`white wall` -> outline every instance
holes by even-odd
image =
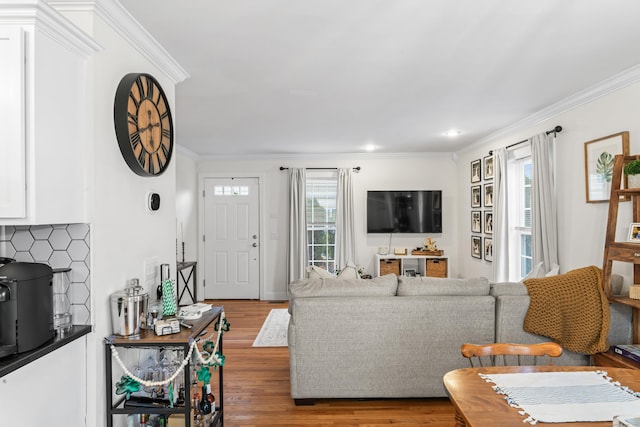
[[[585,186],[584,143],[602,137],[623,131],[630,131],[630,154],[640,153],[640,140],[636,136],[640,134],[640,82],[550,118],[528,128],[500,137],[495,140],[460,153],[457,163],[459,179],[457,188],[459,212],[457,223],[460,237],[458,252],[460,273],[465,277],[476,276],[492,277],[490,263],[470,257],[470,187],[469,178],[471,161],[486,156],[489,150],[515,143],[559,125],[564,129],[557,137],[559,257],[561,272],[589,265],[602,266],[605,235],[609,203],[586,203]],[[631,218],[631,203],[621,203],[617,239],[625,240]],[[629,265],[614,262],[614,271],[625,277],[625,283],[632,283],[632,272]]]
[[[151,178],[138,176],[129,169],[122,157],[115,135],[113,119],[113,105],[116,89],[123,76],[132,72],[143,72],[151,74],[158,80],[169,100],[174,118],[174,126],[179,127],[179,118],[175,108],[175,82],[165,71],[152,63],[148,56],[122,36],[123,32],[112,26],[112,22],[126,23],[126,19],[114,2],[103,2],[103,7],[97,12],[82,8],[78,11],[67,11],[66,15],[100,44],[104,49],[91,58],[88,72],[90,83],[87,88],[87,96],[91,110],[87,112],[87,124],[90,134],[87,143],[87,171],[88,221],[91,227],[91,272],[93,331],[87,338],[87,426],[105,426],[106,416],[104,338],[112,334],[110,307],[110,295],[125,288],[129,279],[138,278],[154,298],[156,282],[151,285],[145,285],[145,261],[170,264],[175,279],[176,199],[176,162],[175,158],[161,176]],[[150,214],[146,207],[147,194],[151,191],[159,193],[161,197],[160,210]],[[150,43],[142,36],[135,39],[137,43]],[[150,50],[150,44],[145,44],[144,49]],[[117,16],[113,22],[109,16]]]
[[[182,261],[182,242],[184,242],[184,256],[185,261],[197,261],[198,235],[198,187],[196,167],[196,160],[188,153],[183,152],[183,150],[177,150],[174,159],[176,166],[176,234],[178,242],[178,259]]]
[[[455,219],[458,201],[456,196],[457,176],[451,153],[377,156],[369,155],[345,155],[318,158],[218,159],[203,159],[198,162],[198,173],[232,174],[252,174],[264,176],[263,188],[266,199],[262,201],[263,223],[266,229],[261,231],[263,250],[264,284],[261,299],[273,300],[286,298],[287,186],[287,172],[278,170],[280,166],[291,167],[362,167],[361,172],[354,174],[354,204],[357,228],[356,237],[358,243],[355,263],[371,274],[374,270],[374,256],[379,246],[389,246],[389,235],[366,235],[366,190],[404,190],[437,189],[443,190],[443,233],[437,234],[392,235],[390,247],[413,248],[422,245],[426,237],[433,237],[449,259],[449,274],[456,277],[458,273],[456,244],[458,237]],[[204,295],[200,289],[198,295]]]

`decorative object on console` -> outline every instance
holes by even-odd
[[[130,73],[123,77],[117,88],[114,103],[114,120],[116,135],[122,156],[129,167],[137,175],[147,177],[160,175],[165,171],[171,160],[173,149],[173,123],[168,100],[161,86],[152,75],[141,73]]]
[[[584,146],[585,160],[586,198],[587,203],[608,202],[610,195],[610,186],[613,173],[614,155],[621,154],[628,157],[629,153],[629,131],[624,131],[619,133],[614,134],[590,141],[586,142]]]
[[[406,255],[407,253],[407,249],[405,248],[395,248],[394,251],[394,255]]]
[[[424,243],[424,247],[426,251],[431,251],[431,252],[439,250],[437,249],[437,245],[436,242],[433,238],[429,237],[425,239]]]

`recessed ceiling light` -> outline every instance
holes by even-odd
[[[445,132],[444,133],[445,136],[454,137],[460,135],[462,132],[458,130],[453,129]]]
[[[367,143],[364,147],[365,151],[371,152],[375,150],[376,149],[376,145],[372,143]]]

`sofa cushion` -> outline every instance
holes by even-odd
[[[489,295],[490,286],[488,279],[483,277],[464,279],[425,277],[414,277],[400,276],[398,279],[398,296],[437,296],[472,295],[476,296],[481,295]]]
[[[491,283],[491,289],[490,294],[495,297],[506,295],[521,296],[528,296],[528,291],[525,285],[521,282],[499,282],[497,283]]]
[[[338,296],[395,296],[397,288],[397,276],[393,274],[389,274],[371,279],[346,279],[329,278],[309,279],[301,280],[291,283],[289,289],[292,297],[315,297]]]

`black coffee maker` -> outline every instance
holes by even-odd
[[[0,358],[7,356],[32,350],[54,338],[52,286],[53,270],[47,264],[22,262],[9,262],[0,266]]]

